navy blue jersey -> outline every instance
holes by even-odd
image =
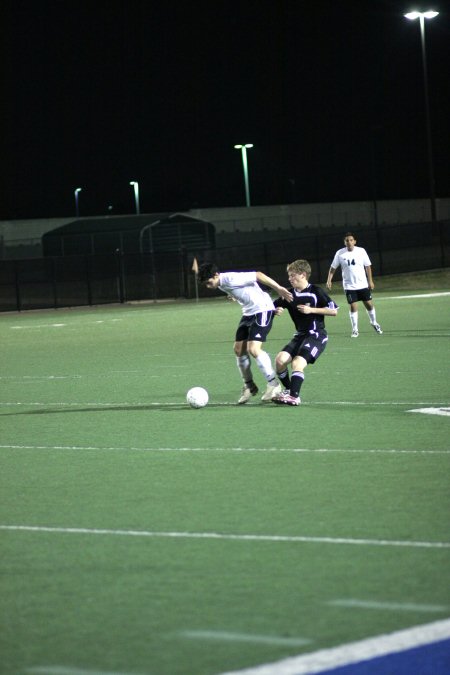
[[[336,304],[321,287],[313,284],[309,284],[306,288],[301,291],[292,287],[288,289],[293,295],[293,301],[289,302],[280,297],[274,301],[275,307],[282,307],[287,309],[294,323],[298,333],[305,334],[312,333],[325,332],[325,318],[323,315],[311,314],[303,314],[297,308],[298,305],[307,305],[317,308],[339,309]]]

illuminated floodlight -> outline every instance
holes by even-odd
[[[136,181],[130,181],[130,186],[134,187],[135,204],[136,210],[136,214],[140,214],[139,195],[139,183]]]
[[[77,187],[74,191],[75,202],[76,216],[77,217],[79,217],[79,194],[82,190],[82,188],[81,187]]]
[[[241,150],[243,167],[246,199],[246,206],[249,207],[250,205],[250,194],[248,173],[247,152],[247,148],[254,148],[253,144],[238,144],[234,145],[235,149]]]
[[[434,223],[437,219],[436,206],[435,185],[433,159],[431,124],[429,104],[428,83],[425,36],[425,19],[433,19],[440,13],[433,10],[429,10],[424,12],[414,11],[404,14],[405,18],[412,20],[419,19],[420,27],[424,87],[426,126],[427,147],[428,161],[429,183],[431,214],[431,219]]]
[[[410,20],[415,20],[422,17],[427,19],[431,19],[436,17],[436,16],[440,13],[433,10],[431,10],[424,12],[414,11],[404,14],[405,18],[407,18]]]

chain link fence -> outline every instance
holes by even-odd
[[[343,246],[343,235],[316,232],[305,236],[260,242],[257,232],[252,243],[240,244],[238,233],[234,245],[224,248],[202,248],[194,251],[183,248],[177,251],[138,253],[119,252],[111,254],[53,256],[35,259],[0,261],[0,312],[143,301],[157,301],[175,298],[211,297],[211,291],[197,287],[192,269],[193,257],[200,261],[215,261],[221,270],[260,270],[283,283],[286,281],[286,264],[298,258],[305,258],[312,264],[312,281],[324,285],[334,252]],[[436,223],[405,224],[364,230],[361,236],[355,231],[358,244],[366,248],[372,261],[374,275],[379,276],[447,267],[450,263],[450,221],[440,221]]]

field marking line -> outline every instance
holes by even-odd
[[[140,407],[144,409],[155,406],[160,407],[173,407],[190,409],[189,405],[184,399],[177,402],[165,402],[145,401],[147,402],[138,401],[132,402],[128,401],[112,403],[104,402],[94,402],[90,401],[82,402],[0,402],[0,407],[11,407],[18,406],[31,407],[36,406],[53,408],[64,407],[80,408],[80,412],[85,412],[86,406],[95,407],[101,407],[113,410],[117,408],[130,407]],[[239,405],[235,402],[213,402],[209,407],[230,406],[236,407]],[[420,405],[420,403],[407,403],[404,405]],[[149,378],[156,378],[161,377],[156,375],[150,375]]]
[[[132,406],[145,408],[150,407],[173,407],[190,409],[189,404],[183,399],[177,402],[133,401],[112,402],[95,402],[91,401],[79,402],[63,402],[59,401],[53,402],[48,402],[0,401],[0,407],[76,407],[83,409],[87,406],[109,408],[113,410],[114,408]],[[302,407],[319,406],[323,405],[332,406],[388,406],[426,406],[445,407],[448,403],[423,401],[326,401],[313,401],[302,403]],[[205,409],[209,407],[221,407],[225,406],[238,407],[237,403],[233,401],[225,402],[219,402],[211,401]],[[256,409],[262,406],[265,410],[270,409],[276,409],[266,404],[254,403],[249,403],[244,407]],[[149,376],[155,378],[160,376]]]
[[[122,410],[128,408],[143,409],[156,408],[171,408],[191,410],[189,404],[184,399],[177,402],[159,401],[123,401],[116,403],[107,403],[96,401],[73,402],[53,401],[44,402],[40,401],[0,401],[0,408],[12,408],[16,407],[29,408],[44,408],[42,414],[56,412],[53,410],[45,410],[45,408],[69,408],[76,412],[78,407],[80,412],[96,412],[95,408],[102,410]],[[302,407],[314,407],[323,405],[330,406],[363,406],[367,407],[382,406],[429,406],[446,411],[447,405],[441,402],[435,403],[427,401],[307,401]],[[232,408],[243,407],[232,401],[224,401],[220,402],[210,401],[206,408],[221,408],[225,407]],[[247,403],[246,409],[260,410],[262,405],[265,409],[276,409],[267,403],[257,403]],[[157,378],[159,375],[151,375],[150,378]],[[87,407],[93,409],[85,411]],[[202,414],[195,410],[195,414]],[[412,412],[410,409],[403,412]]]
[[[420,408],[408,410],[405,412],[414,413],[421,413],[426,414],[446,416],[450,416],[450,407],[441,407],[437,408],[433,407],[429,407],[427,408]]]
[[[424,612],[450,612],[450,606],[427,604],[402,602],[378,601],[363,600],[352,598],[346,599],[339,599],[327,601],[325,604],[338,607],[349,608],[389,611]]]
[[[33,675],[140,675],[137,673],[128,673],[116,671],[110,671],[88,670],[67,666],[58,665],[54,666],[36,666],[27,668],[24,672]]]
[[[393,300],[414,299],[429,298],[449,296],[450,292],[435,292],[433,293],[426,293],[409,295],[405,295],[377,297],[377,300]]]
[[[84,376],[81,375],[73,374],[71,375],[6,375],[0,376],[0,380],[11,380],[20,381],[24,380],[29,381],[55,380],[68,379],[80,379]]]
[[[252,643],[273,645],[286,646],[303,646],[312,642],[312,640],[307,638],[291,638],[278,636],[262,635],[257,635],[222,631],[204,630],[185,630],[177,634],[183,638],[235,642]]]
[[[412,548],[450,549],[450,542],[395,540],[361,539],[338,537],[329,537],[286,535],[242,534],[207,532],[148,531],[144,530],[119,530],[90,528],[14,525],[0,524],[0,531],[15,531],[64,534],[98,535],[144,537],[156,538],[201,539],[265,542],[303,543],[336,544],[334,545],[386,546]]]
[[[63,323],[53,323],[51,324],[44,324],[38,325],[40,324],[24,325],[20,325],[10,326],[10,329],[15,330],[38,329],[43,328],[64,327],[68,325],[69,324]]]
[[[83,321],[75,321],[64,323],[57,323],[35,324],[23,324],[9,326],[9,330],[25,330],[47,328],[54,328],[65,327],[76,328],[77,330],[81,327],[122,321],[122,318],[106,318],[104,319],[91,320]]]
[[[427,624],[349,643],[335,647],[293,657],[286,658],[277,662],[265,664],[259,666],[221,673],[221,675],[310,675],[388,655],[397,653],[424,646],[450,638],[450,620],[444,620]]]
[[[399,454],[446,455],[450,454],[450,449],[434,450],[402,449],[359,449],[331,448],[282,448],[274,447],[270,448],[212,447],[120,447],[76,446],[51,446],[7,444],[0,444],[0,449],[21,450],[44,450],[67,451],[93,451],[106,452],[110,451],[121,452],[125,451],[130,452],[152,452],[161,453],[174,452],[187,453],[191,452],[196,453],[206,452],[223,453],[227,452],[238,453],[262,453],[325,454],[329,453],[374,454]]]

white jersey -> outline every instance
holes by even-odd
[[[251,316],[258,313],[267,311],[274,310],[274,304],[269,294],[261,289],[257,282],[256,272],[229,272],[219,274],[219,289],[231,296],[242,306],[242,312],[244,316]]]
[[[355,246],[351,252],[346,247],[342,248],[337,251],[330,266],[334,269],[341,267],[343,284],[344,290],[356,290],[368,288],[368,283],[365,268],[371,266],[371,262],[365,249],[361,247]]]

